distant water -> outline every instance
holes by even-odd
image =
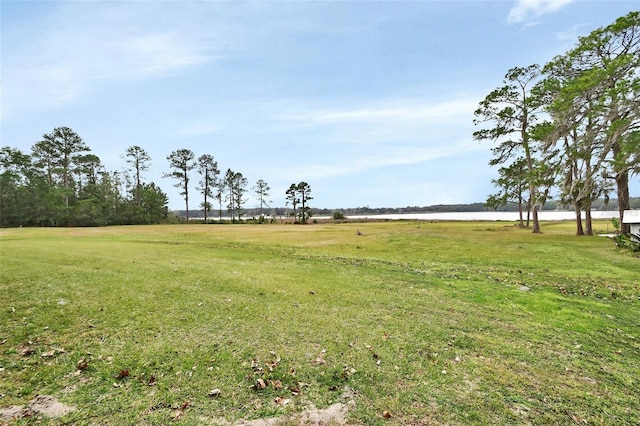
[[[350,219],[371,219],[394,220],[419,220],[430,221],[434,220],[457,221],[519,221],[519,216],[518,212],[506,212],[484,211],[482,212],[458,212],[424,213],[391,214],[369,215],[346,215]],[[571,220],[575,220],[575,212],[569,211],[541,211],[538,215],[540,220],[544,221]],[[618,211],[592,211],[592,219],[610,219],[614,217],[618,217]],[[329,219],[331,216],[313,216],[312,219]],[[523,219],[526,220],[526,212]]]
[[[386,214],[358,215],[346,215],[347,219],[362,220],[368,219],[377,220],[412,220],[435,221],[439,220],[446,221],[502,221],[517,222],[519,219],[518,212],[505,212],[483,211],[481,212],[450,212],[428,213]],[[569,211],[541,211],[538,218],[543,221],[571,220],[575,220],[575,212]],[[592,211],[592,219],[610,219],[614,217],[618,217],[618,211]],[[331,219],[333,216],[312,216],[311,219],[324,220]],[[204,218],[198,217],[192,217],[191,220],[201,220]],[[222,220],[230,220],[230,217],[223,216]],[[208,218],[211,220],[218,220],[217,216]],[[284,217],[275,217],[276,220],[284,219]],[[251,219],[244,215],[243,219]],[[526,212],[523,219],[526,221]],[[584,219],[584,212],[582,216]]]

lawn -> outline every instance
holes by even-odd
[[[570,222],[543,223],[543,235],[535,235],[504,222],[398,222],[291,225],[195,225],[46,229],[2,229],[0,237],[0,408],[25,407],[0,421],[19,424],[223,424],[274,417],[289,425],[303,411],[345,403],[348,424],[640,424],[640,259],[601,237],[575,237]],[[39,396],[45,395],[76,409],[58,418],[27,408]],[[597,230],[605,231],[605,222],[595,224]]]

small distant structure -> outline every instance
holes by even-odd
[[[640,235],[640,210],[636,209],[637,210],[624,210],[623,217],[623,224],[630,224],[630,233],[632,238],[639,242],[638,235]]]

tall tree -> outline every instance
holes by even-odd
[[[233,177],[232,184],[233,203],[235,206],[238,215],[238,219],[240,222],[242,213],[242,208],[246,200],[244,196],[247,190],[246,188],[248,183],[248,180],[240,172],[236,172]]]
[[[24,153],[19,150],[8,147],[2,147],[0,150],[0,227],[20,225],[27,224],[29,220],[29,201],[28,197],[30,182],[28,177],[31,172],[32,163],[29,155]]]
[[[300,201],[298,197],[298,192],[296,183],[292,183],[285,193],[286,197],[287,203],[291,203],[292,207],[292,213],[295,219],[296,217],[297,219],[297,205],[298,205]]]
[[[34,146],[33,155],[37,158],[45,162],[47,165],[49,175],[56,174],[60,175],[62,191],[65,207],[69,208],[69,197],[73,192],[71,187],[72,185],[73,160],[76,154],[84,153],[90,150],[79,135],[71,129],[67,127],[57,127],[51,133],[43,135],[43,139]]]
[[[490,195],[484,205],[491,208],[497,209],[509,203],[516,203],[518,207],[519,219],[519,226],[524,228],[524,221],[523,212],[525,203],[528,203],[524,196],[528,183],[526,168],[526,159],[520,157],[509,165],[499,169],[499,179],[492,179],[492,183],[499,189],[498,193]]]
[[[235,221],[235,209],[234,186],[234,179],[236,174],[233,170],[229,168],[225,173],[223,180],[223,187],[226,193],[225,198],[231,219],[231,223]]]
[[[204,154],[199,157],[197,161],[197,172],[201,175],[200,186],[197,188],[203,196],[204,200],[202,204],[204,211],[204,220],[207,221],[207,215],[211,207],[209,199],[214,197],[214,189],[216,188],[218,177],[220,173],[217,163],[212,155]]]
[[[266,206],[268,207],[268,200],[270,188],[266,181],[259,179],[254,186],[254,190],[258,198],[259,202],[260,214],[260,218],[263,218],[263,207]]]
[[[164,174],[164,177],[169,177],[177,180],[174,186],[180,189],[180,195],[184,196],[186,211],[186,219],[189,220],[189,183],[190,179],[189,172],[196,167],[196,163],[194,162],[195,154],[190,149],[178,149],[180,150],[173,151],[167,158],[173,171],[169,173]]]
[[[302,181],[297,186],[297,191],[300,197],[301,210],[300,214],[302,223],[306,223],[307,219],[311,217],[310,207],[308,206],[308,202],[314,198],[311,195],[311,189],[310,185],[306,182]]]
[[[555,130],[551,142],[573,134],[578,131],[580,146],[592,155],[591,167],[600,171],[615,182],[617,194],[619,215],[622,223],[623,211],[629,209],[629,177],[640,171],[640,155],[636,143],[640,126],[640,12],[635,11],[616,20],[613,24],[596,30],[585,37],[581,37],[577,46],[566,54],[558,56],[545,67],[551,100],[548,108],[554,119]],[[590,181],[582,192],[589,193],[592,189]],[[622,232],[629,233],[628,224],[623,224]]]
[[[219,222],[222,223],[222,205],[224,198],[226,187],[225,179],[218,178],[215,187],[215,191],[213,197],[218,203]]]
[[[486,121],[492,123],[493,127],[476,131],[473,135],[475,140],[489,140],[499,144],[492,149],[494,156],[490,163],[494,166],[522,156],[526,162],[529,197],[533,218],[533,233],[540,233],[540,226],[538,216],[538,210],[541,202],[536,185],[536,177],[537,173],[535,169],[536,150],[530,134],[537,120],[537,115],[541,106],[540,98],[532,94],[531,90],[540,76],[540,66],[532,65],[524,68],[516,67],[508,71],[503,82],[503,86],[493,91],[479,104],[479,108],[474,113],[477,118],[474,122],[475,126]]]
[[[86,154],[84,155],[77,155],[73,157],[74,167],[74,171],[77,177],[77,186],[76,190],[78,199],[80,197],[84,186],[95,186],[98,180],[98,176],[104,169],[99,157],[93,154]]]
[[[142,172],[148,170],[151,160],[151,158],[147,151],[136,145],[127,148],[124,155],[125,161],[130,165],[130,169],[134,174],[136,184],[135,185],[135,203],[138,207],[142,205],[142,190],[143,186],[142,177]]]
[[[247,190],[248,180],[239,172],[235,172],[229,168],[225,173],[224,184],[227,191],[226,201],[229,203],[227,205],[230,212],[232,222],[235,222],[235,215],[237,212],[238,220],[241,220],[242,211],[242,207],[246,199],[243,197]]]
[[[32,154],[34,166],[45,171],[48,184],[52,187],[56,186],[55,174],[57,170],[58,156],[54,146],[43,141],[41,141],[34,144],[32,148]]]

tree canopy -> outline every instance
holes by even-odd
[[[500,170],[501,178],[493,182],[502,189],[499,194],[489,197],[487,205],[495,206],[522,194],[523,183],[528,182],[527,204],[534,217],[534,232],[538,232],[536,213],[536,205],[543,205],[552,190],[559,200],[576,211],[577,234],[592,234],[591,221],[591,205],[600,198],[608,199],[611,192],[616,191],[621,224],[624,210],[629,209],[629,179],[640,172],[640,12],[631,12],[605,27],[594,30],[588,36],[580,37],[577,45],[567,52],[554,58],[544,66],[533,65],[526,68],[514,68],[506,74],[505,85],[490,93],[480,104],[476,112],[476,124],[490,122],[494,126],[474,132],[474,138],[478,140],[490,140],[498,144],[493,149],[494,157],[489,165],[503,165]],[[582,229],[582,213],[586,214],[586,229]],[[527,173],[518,173],[524,167]]]
[[[9,147],[0,148],[0,226],[97,226],[117,224],[143,224],[158,223],[168,218],[167,196],[154,182],[143,183],[141,173],[150,159],[139,147],[130,147],[124,155],[133,165],[135,186],[127,183],[133,179],[124,172],[110,172],[105,169],[99,157],[94,155],[78,134],[68,127],[58,127],[34,144],[31,155]]]

